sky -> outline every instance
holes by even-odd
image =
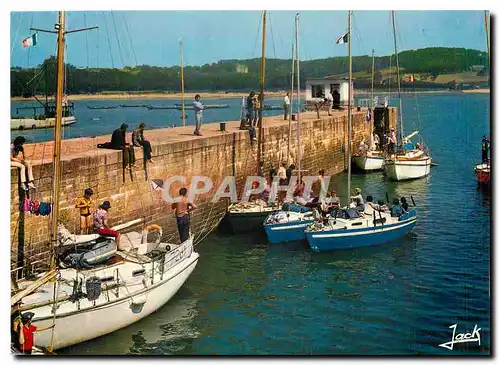
[[[145,64],[155,66],[171,66],[179,64],[179,39],[183,42],[184,65],[200,65],[213,63],[225,59],[241,59],[261,57],[261,11],[76,11],[67,13],[67,30],[95,26],[100,29],[67,35],[66,62],[79,67],[116,67],[133,66]],[[431,47],[462,47],[486,51],[486,42],[483,11],[448,11],[396,11],[396,23],[398,50],[404,50]],[[346,32],[348,11],[330,10],[326,11],[301,11],[299,23],[299,51],[301,60],[308,60],[347,55],[347,45],[335,45],[335,40]],[[53,30],[57,19],[57,12],[12,12],[10,18],[10,30],[11,66],[34,67],[56,51],[56,34],[38,33],[38,43],[34,48],[22,49],[21,41],[31,35],[30,27]],[[392,25],[389,11],[354,11],[352,26],[352,55],[370,55],[373,48],[378,56],[394,53]],[[294,39],[294,11],[268,11],[266,57],[290,59],[292,43]]]

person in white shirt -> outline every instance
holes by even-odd
[[[284,109],[284,120],[287,120],[290,113],[290,100],[289,93],[286,93],[285,97],[284,98],[284,103],[283,105]]]
[[[358,150],[359,154],[362,156],[366,155],[367,149],[368,151],[368,147],[365,143],[364,140],[362,140],[359,145]]]

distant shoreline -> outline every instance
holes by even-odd
[[[139,94],[117,93],[115,94],[82,94],[68,95],[68,99],[73,101],[80,100],[136,100],[140,99],[175,100],[181,100],[181,93],[149,93]],[[240,98],[248,96],[248,92],[229,92],[225,93],[217,92],[190,92],[184,94],[185,100],[193,100],[196,94],[200,94],[201,98],[212,99],[219,99]],[[428,90],[416,91],[416,93],[421,94],[459,93],[465,93],[469,94],[478,93],[490,93],[490,89],[473,89],[471,90],[454,91],[452,90]],[[272,91],[264,93],[266,97],[275,98],[284,96],[287,91]],[[11,101],[35,101],[35,98],[24,98],[20,96],[11,97]],[[359,89],[361,90],[355,90],[355,94],[362,95],[369,95],[372,90]],[[373,94],[388,94],[382,90],[375,90]],[[410,94],[415,93],[412,91],[406,91],[402,94]],[[305,92],[301,92],[301,97],[305,98]],[[42,100],[45,98],[41,95],[37,97]],[[53,97],[49,97],[49,100],[53,100]],[[394,90],[391,94],[395,94]]]

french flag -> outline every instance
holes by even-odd
[[[345,33],[344,35],[340,37],[336,40],[336,44],[341,44],[348,43],[348,33]]]

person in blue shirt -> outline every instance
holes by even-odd
[[[202,119],[202,113],[204,109],[204,107],[200,100],[201,97],[198,93],[195,97],[195,102],[194,100],[193,104],[195,115],[196,125],[194,133],[194,135],[201,136],[200,129],[201,129]]]
[[[391,216],[394,217],[400,217],[403,212],[398,198],[394,198],[392,207],[391,208]]]

